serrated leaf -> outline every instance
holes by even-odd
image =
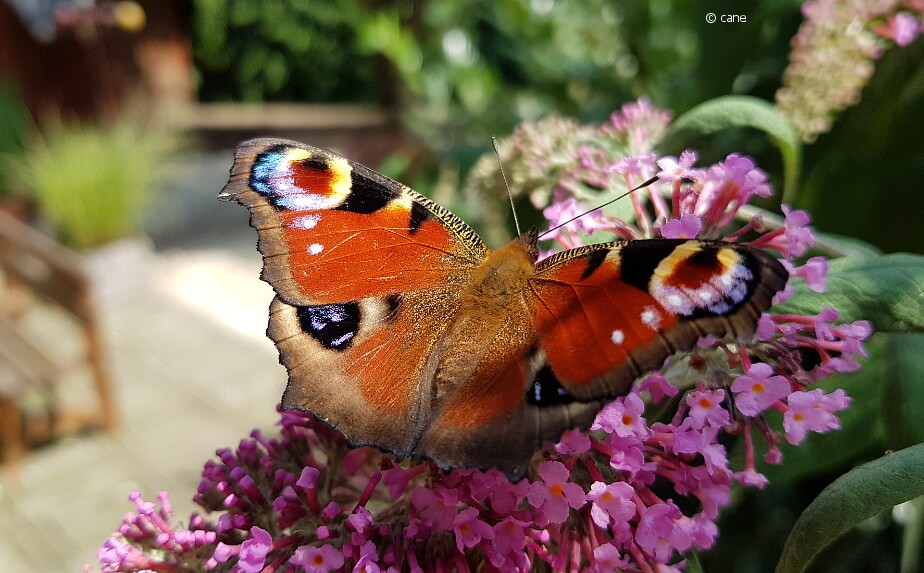
[[[827,306],[839,311],[841,323],[859,320],[870,320],[876,332],[924,332],[924,256],[900,253],[873,257],[845,257],[829,262],[826,293],[815,293],[802,280],[795,283],[793,296],[786,302],[774,307],[774,312],[815,315]]]
[[[776,568],[776,573],[802,573],[828,544],[863,521],[890,509],[894,506],[924,494],[924,444],[919,444],[885,456],[854,469],[839,478],[825,489],[800,516],[787,540]]]
[[[672,135],[690,132],[701,134],[709,134],[732,127],[750,127],[766,132],[780,149],[784,167],[784,183],[783,202],[792,203],[795,193],[801,167],[802,146],[798,133],[786,117],[771,104],[758,98],[747,96],[724,96],[707,101],[691,109],[679,117],[671,126]]]
[[[882,418],[884,422],[888,447],[896,449],[913,444],[924,442],[924,420],[919,409],[924,402],[924,334],[892,334],[887,339],[883,360],[882,395]]]

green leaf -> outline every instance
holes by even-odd
[[[817,314],[824,307],[835,308],[840,314],[841,323],[865,319],[870,321],[877,332],[924,332],[924,256],[900,253],[873,257],[845,257],[830,261],[826,293],[817,293],[808,288],[804,282],[799,281],[795,284],[793,296],[786,302],[773,308],[776,313]]]
[[[758,98],[747,96],[724,96],[707,101],[689,110],[674,121],[671,127],[672,135],[688,132],[699,134],[709,134],[732,127],[751,127],[766,132],[779,148],[784,163],[784,182],[783,203],[793,203],[801,165],[802,146],[798,133],[785,116],[769,103]]]
[[[887,441],[886,446],[893,449],[897,449],[918,443],[924,442],[924,418],[920,414],[921,404],[924,404],[924,334],[892,334],[887,339],[883,363],[882,392],[882,417],[884,422]]]
[[[828,251],[828,253],[821,253],[830,255],[832,253],[836,256],[878,256],[883,254],[882,250],[872,244],[857,238],[844,235],[829,233],[821,233],[816,230],[816,241],[815,250]]]
[[[695,551],[691,551],[685,555],[686,561],[686,566],[684,570],[687,573],[704,573],[704,570],[698,555]]]
[[[839,478],[825,489],[800,516],[787,540],[776,568],[776,573],[795,573],[804,571],[826,546],[862,521],[888,510],[896,505],[924,494],[924,444],[919,444],[885,456],[854,469]]]

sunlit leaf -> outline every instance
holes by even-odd
[[[905,254],[892,254],[872,257],[844,257],[830,262],[826,292],[817,293],[808,288],[803,282],[797,281],[792,299],[774,308],[778,313],[816,314],[826,307],[834,308],[839,312],[841,321],[869,320],[877,332],[924,332],[924,256]]]
[[[884,456],[854,469],[839,478],[825,489],[802,514],[790,534],[776,568],[776,573],[798,573],[804,571],[826,546],[843,534],[863,521],[890,509],[896,505],[924,494],[924,444],[919,444]]]
[[[783,159],[784,169],[784,185],[783,202],[792,202],[801,167],[802,146],[798,133],[787,119],[774,106],[763,100],[747,96],[725,96],[710,100],[691,109],[676,119],[671,126],[673,135],[688,132],[699,134],[711,134],[725,129],[737,127],[750,127],[766,132],[778,146]]]

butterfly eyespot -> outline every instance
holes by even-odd
[[[297,314],[301,328],[326,348],[334,350],[346,350],[352,342],[358,330],[361,317],[359,305],[354,302],[349,303],[315,306],[298,307]]]
[[[249,180],[250,187],[267,199],[270,205],[277,211],[287,211],[300,212],[338,208],[350,194],[350,165],[345,160],[310,152],[302,148],[286,145],[275,145],[255,157]]]
[[[527,403],[538,406],[547,406],[567,404],[575,401],[573,397],[564,389],[549,365],[545,365],[537,372],[532,385],[527,392],[525,397]]]

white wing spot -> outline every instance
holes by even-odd
[[[290,227],[292,227],[307,230],[313,229],[321,219],[320,215],[316,214],[310,214],[308,215],[304,215],[296,218],[290,223]]]
[[[674,293],[669,294],[662,303],[669,309],[675,312],[678,312],[685,307],[684,306],[687,301],[677,292],[672,292]]]
[[[317,243],[313,243],[307,248],[307,252],[312,255],[316,255],[322,252],[325,246]]]
[[[625,338],[624,332],[619,329],[614,329],[611,335],[611,340],[615,345],[620,345],[624,342]]]
[[[661,322],[661,317],[657,309],[652,306],[646,306],[640,314],[640,319],[643,324],[653,330],[659,330]]]
[[[303,211],[331,209],[337,206],[337,202],[328,197],[321,195],[302,192],[297,194],[294,187],[290,190],[282,189],[282,183],[276,184],[280,189],[281,196],[276,199],[276,204],[286,209],[297,211]]]
[[[712,290],[712,288],[708,285],[704,285],[695,292],[697,297],[702,303],[706,304],[712,302],[718,293]]]

